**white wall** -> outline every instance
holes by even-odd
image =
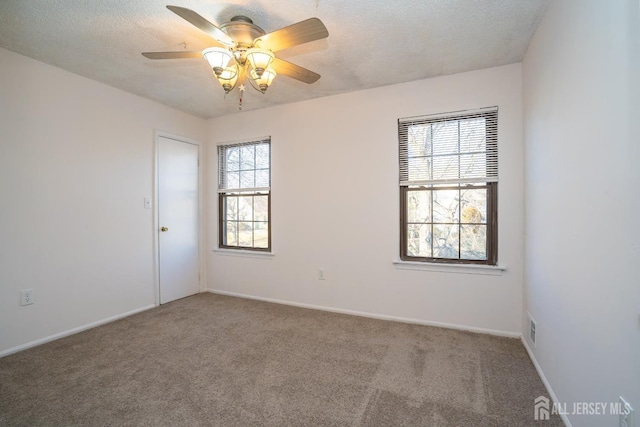
[[[621,394],[640,412],[640,275],[637,270],[640,259],[640,237],[638,215],[640,211],[639,98],[640,13],[637,0],[557,0],[552,2],[530,45],[523,64],[524,96],[526,188],[525,308],[537,322],[537,346],[532,352],[560,402],[567,402],[570,412],[574,402],[615,402]],[[616,416],[572,416],[568,419],[576,426],[618,425]],[[523,318],[524,330],[528,327],[525,313]]]
[[[206,139],[205,121],[5,50],[0,48],[0,244],[0,354],[9,352],[29,343],[101,320],[154,305],[153,210],[143,210],[143,197],[153,195],[154,130],[158,129],[202,141]],[[33,288],[35,305],[19,307],[19,290]]]
[[[227,256],[210,251],[208,266],[208,287],[213,290],[383,316],[390,316],[518,335],[521,327],[523,264],[523,171],[521,65],[506,66],[351,93],[228,116],[211,120],[208,156],[209,183],[216,182],[216,144],[267,135],[272,136],[272,222],[274,255],[270,260]],[[398,270],[393,263],[399,253],[399,211],[397,118],[477,108],[499,105],[499,147],[500,163],[499,206],[499,263],[508,268],[501,276]],[[211,184],[209,192],[210,249],[217,249],[217,202],[215,186]],[[317,267],[326,268],[326,281],[317,280]],[[271,90],[278,90],[276,82]]]

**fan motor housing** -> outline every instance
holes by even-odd
[[[221,25],[220,29],[226,33],[238,43],[238,46],[247,47],[247,48],[252,46],[255,39],[266,34],[266,32],[261,28],[255,25],[251,19],[242,15],[232,17],[230,22]]]

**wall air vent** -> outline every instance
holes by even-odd
[[[529,337],[531,342],[534,346],[535,348],[536,340],[536,323],[533,319],[530,314],[528,315],[530,327],[529,328]]]

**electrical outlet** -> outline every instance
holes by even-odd
[[[325,280],[325,269],[323,268],[319,268],[318,271],[318,280]]]
[[[633,418],[633,409],[629,403],[622,397],[620,395],[619,399],[621,408],[619,416],[619,427],[634,427]]]
[[[33,296],[33,290],[31,289],[28,289],[20,291],[20,295],[21,299],[20,305],[23,306],[29,305],[34,303]]]

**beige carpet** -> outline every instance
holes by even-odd
[[[350,316],[203,293],[134,316],[0,359],[0,426],[382,426],[537,426],[533,419],[533,400],[546,391],[519,340]],[[556,418],[538,425],[562,426],[560,419]]]

